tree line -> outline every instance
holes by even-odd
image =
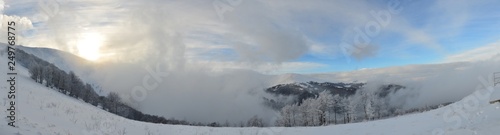
[[[386,98],[382,98],[375,92],[371,92],[364,90],[357,91],[355,95],[344,97],[346,96],[333,95],[328,91],[324,90],[315,97],[304,99],[302,102],[286,105],[280,110],[280,117],[276,120],[275,125],[278,126],[290,127],[299,126],[323,126],[333,124],[342,124],[386,118],[417,112],[427,111],[433,109],[449,104],[450,103],[406,110],[399,109],[389,106]]]

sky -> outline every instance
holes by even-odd
[[[498,54],[500,45],[500,1],[494,0],[469,1],[459,0],[422,1],[418,0],[362,0],[358,1],[342,0],[329,1],[319,0],[296,1],[238,0],[147,0],[143,1],[125,0],[48,0],[44,1],[32,0],[2,0],[0,10],[3,26],[9,19],[19,22],[19,43],[27,46],[55,48],[72,53],[95,62],[135,62],[159,60],[167,61],[170,68],[186,68],[197,65],[210,66],[213,70],[236,69],[248,69],[267,74],[294,73],[313,73],[334,72],[419,64],[429,64],[483,60]]]

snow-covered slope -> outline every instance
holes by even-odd
[[[85,72],[91,72],[93,67],[92,66],[92,62],[86,60],[82,58],[67,52],[61,51],[54,49],[49,48],[29,47],[19,45],[17,48],[45,60],[45,61],[49,62],[53,64],[62,70],[66,71],[67,72],[71,71],[78,72],[83,72],[79,74],[85,74]]]
[[[98,82],[88,75],[91,75],[95,70],[95,63],[84,59],[80,57],[67,52],[49,48],[29,47],[18,45],[15,47],[24,51],[27,53],[31,54],[57,66],[58,68],[67,72],[73,71],[76,75],[80,77],[84,82],[91,84],[96,92],[100,95],[107,95],[108,92],[102,90]],[[4,43],[0,43],[0,48],[4,48],[8,45]]]
[[[62,134],[83,135],[102,135],[106,134],[115,135],[123,134],[132,135],[154,134],[159,135],[185,135],[202,134],[225,135],[235,135],[239,134],[246,135],[279,135],[330,134],[373,134],[377,135],[388,134],[400,135],[405,134],[423,134],[427,135],[432,134],[474,134],[487,135],[498,134],[500,131],[500,104],[488,104],[490,91],[478,91],[456,103],[431,111],[422,113],[403,116],[389,119],[342,125],[335,125],[319,127],[302,127],[284,128],[280,127],[272,128],[223,128],[180,126],[145,123],[126,119],[107,112],[81,101],[74,99],[36,83],[29,78],[27,70],[18,66],[17,94],[16,101],[17,113],[16,115],[18,128],[9,127],[5,118],[0,122],[0,135],[14,134],[33,135],[39,134],[48,135]],[[4,93],[7,93],[7,87],[4,80],[0,87],[1,97],[0,104],[6,108],[8,100]],[[0,114],[2,117],[7,115],[7,111],[3,108]],[[1,62],[0,67],[5,67],[6,62]],[[0,70],[3,75],[6,69],[2,68]],[[500,91],[498,87],[490,90]]]

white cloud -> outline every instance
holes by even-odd
[[[2,0],[0,0],[0,13],[3,14],[3,11],[5,7],[5,2]]]
[[[116,0],[103,1],[89,0],[70,1],[62,0],[59,4],[59,11],[55,16],[49,17],[39,14],[45,12],[41,9],[34,15],[29,19],[42,22],[40,27],[36,28],[35,36],[30,39],[29,45],[56,48],[72,52],[78,52],[72,43],[79,33],[90,30],[102,32],[107,40],[102,52],[107,52],[122,60],[133,60],[139,58],[148,57],[159,51],[176,53],[171,55],[177,57],[181,54],[185,57],[177,60],[186,60],[210,57],[211,52],[233,51],[231,60],[250,62],[282,62],[293,61],[305,54],[312,54],[317,57],[326,58],[333,58],[341,56],[338,45],[342,39],[352,41],[353,27],[363,27],[367,22],[375,20],[369,11],[387,10],[387,2],[375,4],[365,1],[333,1],[311,0],[306,2],[300,1],[267,1],[263,0],[251,1],[246,0],[240,4],[234,6],[232,10],[224,13],[224,20],[220,20],[213,6],[212,1],[170,1],[152,0],[148,1]],[[445,35],[449,36],[460,32],[461,28],[471,19],[469,12],[471,6],[482,2],[454,1],[448,0],[430,3],[428,8],[419,8],[415,6],[426,2],[415,1],[407,3],[401,1],[403,12],[392,16],[392,20],[387,29],[382,29],[383,34],[389,32],[403,35],[407,41],[421,45],[439,51],[443,51],[438,39]],[[407,20],[415,20],[415,10],[423,10],[422,12],[441,12],[447,15],[435,15],[425,19],[418,25]],[[368,49],[367,54],[358,54],[356,58],[372,57],[378,54],[379,49]],[[164,43],[175,38],[184,45],[165,44],[159,46],[155,43]],[[20,0],[12,3],[31,4],[38,5],[36,0]],[[451,33],[441,33],[450,30],[458,30]],[[321,41],[325,38],[334,39],[327,41]],[[181,50],[170,51],[175,48],[180,48]],[[383,46],[375,42],[374,45]],[[386,49],[384,46],[376,48]],[[332,37],[324,37],[331,34]]]
[[[33,28],[32,21],[26,17],[22,16],[12,15],[5,15],[4,12],[6,6],[4,1],[0,0],[0,33],[0,37],[5,37],[9,36],[7,35],[8,27],[10,22],[14,22],[16,24],[12,26],[15,30],[14,31],[10,30],[12,32],[16,34],[16,44],[20,44],[25,43],[24,38],[22,34],[25,30],[28,30]],[[0,42],[7,43],[7,39],[5,38],[0,38]]]
[[[500,65],[498,58],[497,60],[491,60],[471,62],[461,62],[436,64],[418,65],[407,65],[403,66],[373,69],[366,69],[348,72],[342,72],[326,74],[316,74],[311,76],[319,79],[332,82],[348,82],[357,81],[366,82],[370,85],[379,84],[396,84],[405,86],[407,90],[401,90],[394,95],[395,100],[390,103],[403,104],[408,108],[421,107],[433,104],[437,104],[453,102],[457,101],[477,90],[479,88],[483,88],[493,84],[492,73],[497,72]],[[479,79],[483,79],[487,80],[487,84],[483,84]]]
[[[493,43],[480,47],[470,50],[460,53],[452,55],[450,55],[446,57],[444,62],[449,62],[468,61],[482,61],[491,59],[491,58],[499,55],[500,53],[500,42],[495,42],[497,43]]]
[[[319,0],[304,2],[245,1],[237,6],[232,11],[225,13],[225,20],[219,20],[211,1],[161,1],[157,0],[136,2],[137,1],[120,1],[116,0],[103,2],[81,0],[83,1],[67,1],[59,2],[59,12],[54,16],[47,18],[40,15],[33,15],[36,20],[41,21],[46,20],[35,37],[31,38],[30,46],[42,46],[56,48],[72,52],[78,52],[71,43],[79,32],[85,32],[87,28],[96,31],[102,31],[108,40],[102,49],[109,49],[101,52],[116,51],[114,57],[120,57],[120,59],[134,59],[138,57],[147,57],[151,52],[164,51],[170,48],[157,46],[153,48],[149,45],[171,39],[176,35],[185,46],[183,50],[177,50],[173,52],[185,52],[181,54],[197,55],[201,52],[193,51],[191,46],[208,46],[221,44],[226,47],[218,49],[230,49],[238,54],[236,60],[240,61],[261,62],[278,62],[292,61],[307,53],[318,51],[316,50],[310,51],[313,42],[308,42],[309,35],[304,33],[313,33],[320,34],[327,32],[325,28],[332,27],[332,23],[341,26],[364,22],[369,16],[370,5],[364,2],[338,1],[323,2]],[[325,44],[323,51],[328,50],[332,54],[341,54],[334,51],[337,50],[336,44]],[[310,16],[314,17],[314,22],[302,22]],[[213,51],[217,51],[215,47],[208,47]],[[194,34],[202,36],[189,37]],[[50,35],[50,39],[43,35]],[[40,42],[47,42],[51,44],[44,44]],[[356,16],[368,16],[366,17],[354,17]],[[161,46],[172,46],[167,44]],[[330,57],[333,55],[322,55]],[[189,12],[184,11],[189,8]]]
[[[327,66],[328,65],[318,63],[306,62],[285,62],[281,63],[261,62],[231,62],[209,61],[198,61],[196,62],[192,62],[189,64],[202,65],[211,65],[211,69],[216,72],[223,72],[227,70],[252,70],[265,74],[273,74],[294,73],[307,73],[316,69],[323,68]]]

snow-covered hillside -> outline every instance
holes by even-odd
[[[197,134],[204,135],[208,134],[219,135],[235,135],[239,134],[244,135],[268,135],[341,134],[376,134],[374,135],[391,134],[399,135],[406,134],[422,134],[426,135],[433,134],[474,134],[487,135],[498,134],[500,131],[500,104],[489,104],[489,99],[490,91],[499,91],[500,88],[478,91],[456,103],[432,111],[393,118],[389,119],[342,125],[336,125],[317,127],[301,127],[285,128],[281,127],[269,128],[223,128],[180,126],[145,123],[126,119],[107,112],[79,100],[77,100],[45,87],[31,80],[26,69],[18,66],[16,106],[17,107],[16,122],[17,128],[13,128],[7,125],[7,120],[4,118],[0,124],[0,134],[5,135],[11,134],[34,135],[38,134],[47,135],[67,134],[80,135],[102,135],[106,134],[115,135],[123,134],[132,135],[153,134],[160,135],[190,135]],[[0,105],[7,107],[9,101],[4,93],[7,93],[7,88],[4,81],[0,87],[1,95]],[[0,115],[7,116],[7,111],[3,108]],[[5,62],[1,62],[0,67],[6,67]],[[1,68],[2,74],[6,72],[6,68]]]
[[[95,70],[96,64],[77,56],[70,53],[54,49],[48,48],[30,47],[19,45],[15,47],[24,51],[27,53],[31,54],[57,66],[58,68],[67,72],[73,71],[77,75],[85,82],[91,84],[94,89],[99,95],[104,96],[109,92],[102,90],[100,84],[95,79],[90,76]],[[0,48],[4,48],[8,45],[4,43],[0,43]]]
[[[59,68],[67,72],[76,70],[79,71],[86,72],[90,72],[92,69],[92,63],[82,58],[67,52],[61,51],[54,49],[48,48],[32,47],[28,47],[19,45],[17,48],[45,60],[48,62],[52,63],[55,65]]]

